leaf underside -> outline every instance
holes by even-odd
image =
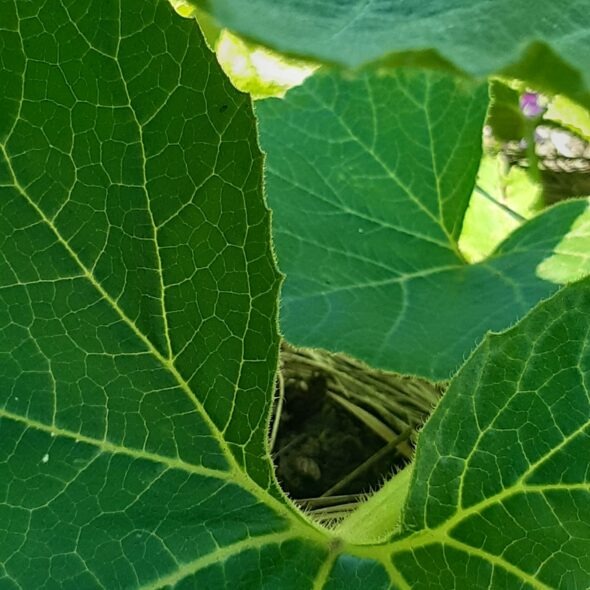
[[[585,587],[589,580],[588,468],[575,459],[588,456],[589,282],[567,288],[506,335],[487,339],[458,377],[423,434],[401,535],[381,546],[348,546],[310,525],[288,505],[273,480],[265,439],[277,351],[276,319],[277,275],[272,259],[253,115],[247,99],[230,88],[193,24],[175,17],[166,3],[155,0],[36,2],[0,0],[0,255],[0,588],[67,590],[142,588],[319,589]]]
[[[566,93],[578,102],[590,107],[590,14],[586,0],[570,0],[563,4],[549,0],[526,1],[500,0],[428,0],[417,2],[390,0],[191,0],[194,4],[203,5],[219,24],[281,52],[354,68],[379,59],[391,64],[403,64],[457,70],[479,78],[501,72],[530,82],[550,91]]]
[[[589,202],[581,199],[554,207],[520,227],[484,262],[467,265],[458,249],[458,241],[481,158],[481,132],[487,106],[487,86],[469,83],[446,74],[401,69],[393,73],[369,71],[352,78],[335,72],[314,76],[282,98],[257,103],[262,145],[267,154],[267,194],[273,213],[273,232],[279,264],[287,279],[282,292],[281,324],[286,338],[295,344],[348,352],[374,366],[435,379],[449,379],[487,331],[505,329],[559,286],[539,269],[541,264],[560,265],[552,256],[574,223],[586,213]],[[585,230],[568,248],[572,263],[560,275],[562,279],[579,278],[589,271],[587,252],[590,248],[590,234]]]

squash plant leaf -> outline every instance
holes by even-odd
[[[273,231],[280,268],[288,275],[283,289],[281,326],[287,339],[295,344],[347,352],[374,366],[435,379],[448,379],[488,330],[503,330],[564,282],[589,273],[588,201],[582,199],[555,206],[522,225],[483,262],[467,265],[457,245],[481,157],[481,134],[487,106],[487,88],[446,74],[400,69],[393,72],[368,71],[355,77],[319,73],[288,93],[285,99],[270,99],[257,103],[262,145],[267,154],[267,193],[273,212]],[[564,238],[571,228],[575,234],[565,245]],[[559,260],[555,253],[565,247],[565,255]]]
[[[410,492],[404,513],[403,532],[399,537],[399,549],[394,549],[393,564],[419,588],[587,588],[590,578],[590,278],[567,287],[532,311],[524,320],[504,334],[488,336],[457,375],[420,436]]]
[[[589,579],[588,404],[590,289],[588,282],[567,288],[506,335],[488,338],[457,378],[421,437],[413,484],[398,536],[378,546],[350,544],[310,524],[284,498],[274,480],[265,440],[277,352],[276,309],[278,278],[270,250],[268,216],[261,194],[261,164],[250,101],[230,87],[193,23],[175,17],[167,3],[154,0],[43,2],[1,0],[0,53],[0,290],[0,589],[84,590],[233,588],[294,590],[445,587],[585,587]]]
[[[480,78],[499,72],[528,81],[545,89],[567,94],[578,102],[590,107],[590,14],[586,0],[569,0],[565,3],[543,0],[516,2],[512,0],[490,0],[475,2],[471,0],[425,0],[418,2],[391,0],[190,0],[193,4],[204,7],[220,24],[244,36],[261,42],[281,52],[348,67],[355,67],[381,59],[392,64],[410,64],[461,71]]]
[[[0,396],[0,587],[71,589],[157,587],[186,579],[209,565],[210,588],[217,588],[229,562],[254,574],[279,558],[290,535],[266,448],[266,430],[277,355],[276,304],[279,277],[271,254],[268,218],[261,191],[261,160],[249,98],[235,91],[202,40],[195,23],[177,17],[167,3],[150,0],[43,2],[0,0]]]

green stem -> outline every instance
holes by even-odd
[[[358,508],[342,521],[335,530],[335,534],[339,536],[346,541],[356,544],[370,544],[382,542],[389,538],[397,529],[401,521],[402,512],[408,492],[413,468],[413,464],[409,464],[385,484],[365,502],[360,504]]]
[[[476,185],[476,191],[485,198],[500,208],[512,217],[512,218],[521,223],[526,221],[526,218],[521,215],[506,205],[500,202],[496,199],[493,196],[478,185]]]

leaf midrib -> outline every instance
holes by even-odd
[[[127,456],[134,459],[141,459],[157,463],[171,469],[178,469],[186,472],[222,480],[231,481],[233,474],[229,471],[191,464],[181,459],[156,454],[140,449],[134,449],[113,443],[105,439],[100,440],[77,432],[53,425],[49,425],[34,419],[22,416],[13,412],[0,408],[0,416],[9,420],[48,434],[52,437],[62,437],[78,443],[88,444],[101,452]]]
[[[266,545],[283,543],[292,540],[299,539],[297,535],[290,531],[282,531],[254,537],[249,537],[240,541],[219,548],[211,552],[192,561],[182,564],[178,564],[178,568],[172,573],[147,584],[138,587],[138,590],[160,590],[164,588],[172,587],[188,577],[207,567],[226,562],[227,560],[245,550],[252,549],[261,549]]]
[[[418,210],[419,210],[439,227],[448,241],[448,247],[458,259],[459,264],[461,263],[466,264],[466,261],[459,249],[457,243],[446,227],[442,213],[442,194],[440,188],[440,180],[437,174],[438,168],[433,149],[432,126],[425,104],[419,103],[425,115],[426,127],[428,131],[431,150],[430,149],[431,158],[432,172],[436,179],[436,184],[438,217],[429,210],[427,206],[422,203],[419,196],[415,195],[413,191],[400,178],[381,157],[376,151],[369,146],[357,135],[353,131],[348,125],[340,113],[333,112],[334,117],[338,120],[351,139],[357,143],[383,170],[391,180],[395,184],[401,189]],[[330,105],[326,104],[318,98],[315,94],[311,94],[311,98],[328,112],[332,112]]]
[[[104,301],[109,304],[121,319],[144,345],[147,351],[174,379],[178,386],[189,399],[196,409],[217,442],[229,466],[227,477],[253,495],[262,503],[272,507],[276,513],[287,519],[293,527],[297,528],[305,535],[319,532],[311,522],[299,518],[297,513],[289,506],[276,498],[247,475],[236,459],[222,434],[188,384],[176,368],[173,361],[163,356],[125,313],[86,267],[55,226],[40,208],[29,196],[23,186],[19,183],[5,146],[0,143],[0,153],[4,158],[11,176],[14,187],[52,232],[81,271],[83,276],[98,292]],[[159,455],[153,455],[156,460]]]
[[[139,329],[135,323],[127,315],[113,298],[95,278],[91,272],[84,264],[42,209],[30,198],[23,186],[19,183],[10,159],[5,147],[0,145],[0,150],[6,162],[13,181],[13,185],[19,193],[35,211],[40,218],[52,232],[60,244],[64,247],[71,258],[83,273],[83,277],[98,291],[101,297],[116,313],[120,318],[133,332],[139,340],[143,343],[147,350],[169,373],[173,375],[178,385],[189,398],[201,415],[212,432],[218,439],[224,453],[231,464],[231,460],[235,460],[229,448],[221,436],[217,427],[205,410],[200,402],[171,361],[162,355],[153,344]]]

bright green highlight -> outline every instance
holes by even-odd
[[[283,96],[287,90],[302,83],[308,77],[312,74],[317,67],[304,62],[286,58],[259,45],[249,43],[223,29],[216,44],[216,54],[221,66],[232,82],[239,90],[250,93],[255,100],[272,96]]]
[[[349,516],[336,528],[336,534],[348,542],[356,544],[366,544],[383,542],[387,540],[400,530],[401,526],[403,508],[406,502],[413,468],[413,464],[409,464],[402,470],[391,477],[389,481],[385,482],[381,488],[372,494]]]
[[[218,26],[209,14],[183,0],[169,0],[177,12],[182,16],[196,19],[211,49],[215,51],[219,64],[236,88],[251,95],[255,99],[284,95],[287,90],[300,84],[316,70],[317,66],[304,61],[288,58],[263,46],[245,40]]]
[[[465,214],[461,234],[458,241],[458,247],[468,262],[472,263],[481,261],[493,253],[500,243],[525,222],[541,210],[542,188],[533,181],[526,171],[514,166],[505,171],[505,166],[500,157],[484,155],[481,162],[476,181],[476,186]]]
[[[550,121],[553,121],[579,135],[587,141],[590,141],[590,112],[585,108],[573,102],[566,97],[558,95],[554,97],[550,102],[544,118]]]

